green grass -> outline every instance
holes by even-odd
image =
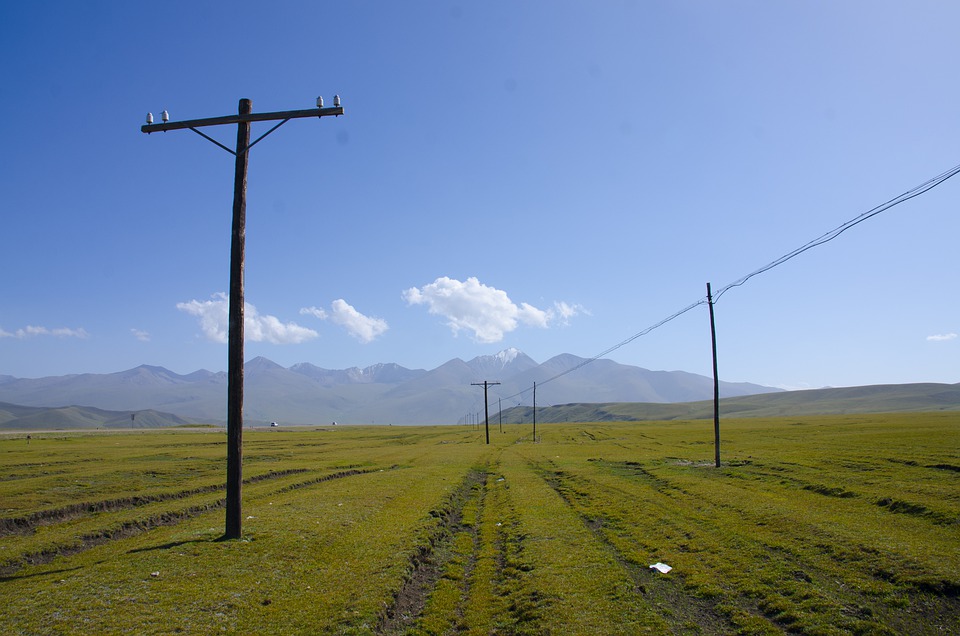
[[[799,416],[805,417],[834,414],[873,414],[960,411],[960,384],[926,384],[881,385],[819,389],[770,393],[724,398],[720,400],[720,412],[729,418]],[[712,420],[714,407],[712,400],[691,402],[661,403],[622,402],[618,403],[584,403],[562,404],[538,408],[537,418],[539,422],[548,423],[630,421],[659,421],[705,419]],[[528,405],[506,409],[503,413],[504,422],[532,421],[532,409]]]
[[[0,632],[15,634],[329,633],[350,634],[905,634],[960,633],[960,414],[931,413],[730,420],[723,422],[723,466],[713,468],[712,422],[544,424],[540,443],[531,443],[529,426],[509,425],[484,445],[482,433],[466,427],[376,427],[244,432],[244,539],[221,542],[225,435],[207,430],[58,435],[0,436]],[[659,560],[675,568],[664,576],[648,568]]]

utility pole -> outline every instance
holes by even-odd
[[[501,435],[503,433],[502,424],[502,398],[498,398],[498,405],[499,423],[499,427]]]
[[[537,440],[536,437],[536,381],[533,384],[533,441],[535,444]]]
[[[711,285],[708,281],[707,286],[707,296],[709,309],[713,363],[714,387],[714,421],[715,443],[715,467],[719,469],[721,464],[720,455],[720,428],[719,405],[719,385],[717,355],[716,333],[715,324],[714,307],[711,289]]]
[[[240,99],[237,115],[171,122],[165,109],[162,114],[162,123],[154,125],[152,114],[148,113],[147,122],[140,130],[145,133],[184,129],[189,129],[235,156],[235,176],[231,244],[228,349],[227,443],[226,514],[224,539],[236,539],[241,537],[242,522],[241,504],[242,466],[244,307],[244,274],[247,167],[249,151],[256,144],[291,119],[312,117],[337,116],[343,114],[339,96],[335,96],[333,108],[323,108],[323,99],[318,96],[315,109],[310,109],[264,113],[253,113],[251,99]],[[238,124],[236,150],[232,150],[199,130],[204,127],[231,124]],[[255,121],[275,121],[279,122],[251,143],[250,138],[250,124]]]
[[[484,409],[485,418],[486,444],[490,445],[489,428],[489,418],[487,394],[488,390],[488,386],[499,385],[501,382],[489,382],[485,380],[483,383],[470,383],[475,386],[483,386],[484,390],[485,410]]]

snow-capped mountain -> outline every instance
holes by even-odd
[[[472,384],[487,380],[496,383],[488,398],[506,408],[530,401],[526,390],[538,383],[538,404],[544,405],[578,402],[685,402],[712,398],[712,378],[681,372],[652,371],[604,359],[592,361],[565,353],[540,364],[515,348],[492,355],[479,356],[467,362],[455,358],[432,370],[412,370],[392,363],[330,371],[306,362],[286,368],[260,356],[245,363],[244,384],[244,419],[252,424],[275,421],[285,424],[374,423],[417,424],[452,423],[483,409],[483,391]],[[83,374],[34,379],[4,378],[0,385],[0,402],[29,406],[55,407],[77,405],[117,411],[154,409],[199,422],[223,422],[226,418],[226,374],[203,371],[179,375],[161,367],[145,366],[112,374]],[[779,391],[754,384],[721,382],[721,394],[726,397]]]
[[[406,381],[427,372],[423,370],[411,370],[394,363],[380,363],[363,368],[353,367],[342,370],[328,370],[309,363],[299,363],[290,367],[291,371],[310,377],[325,386],[333,386],[339,384],[360,384],[383,383],[392,384]]]
[[[493,355],[479,356],[467,362],[467,366],[480,376],[490,376],[479,378],[480,380],[487,379],[493,381],[501,381],[538,366],[535,361],[515,348],[510,348]]]

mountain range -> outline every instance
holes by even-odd
[[[516,349],[508,349],[495,355],[480,356],[466,362],[457,357],[432,370],[410,369],[391,363],[332,371],[304,362],[286,368],[260,356],[244,364],[244,422],[254,425],[276,422],[282,425],[322,425],[334,422],[353,424],[454,424],[483,413],[483,388],[472,384],[480,381],[500,382],[489,390],[490,410],[531,404],[533,383],[537,382],[537,406],[545,406],[578,402],[635,402],[658,403],[689,402],[712,398],[713,379],[681,371],[653,371],[604,359],[591,360],[564,353],[540,364]],[[226,418],[227,373],[201,370],[182,376],[162,367],[143,365],[130,370],[106,374],[78,374],[31,379],[0,376],[0,402],[27,407],[87,407],[123,413],[153,411],[177,417],[168,422],[223,423]],[[720,396],[728,397],[780,392],[775,388],[747,383],[720,382]],[[19,418],[10,414],[0,418],[1,428]]]

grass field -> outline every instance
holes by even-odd
[[[713,468],[712,421],[545,425],[535,444],[528,424],[491,428],[491,445],[472,427],[338,427],[334,429],[244,431],[244,539],[222,542],[225,447],[223,432],[153,431],[101,434],[0,435],[0,633],[7,634],[797,634],[960,634],[960,413],[931,413],[730,420],[723,422],[723,466]],[[665,575],[648,567],[658,561],[674,567]]]

